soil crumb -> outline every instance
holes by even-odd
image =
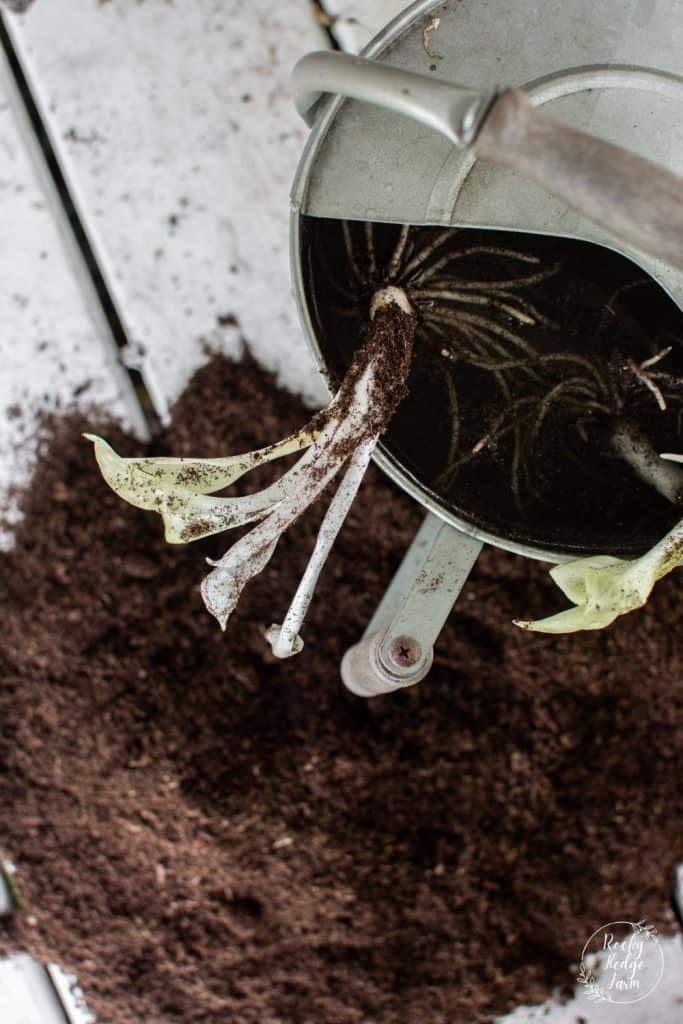
[[[21,948],[75,971],[103,1024],[447,1024],[486,1021],[519,1004],[538,1002],[573,979],[569,968],[594,928],[623,916],[667,928],[670,871],[683,854],[683,668],[680,647],[680,581],[673,575],[660,583],[647,607],[604,632],[559,638],[529,636],[511,625],[513,616],[539,617],[563,606],[543,566],[492,550],[485,550],[438,644],[432,675],[416,689],[365,703],[344,692],[337,671],[342,652],[359,637],[422,516],[417,506],[371,469],[327,566],[305,628],[305,649],[298,658],[279,663],[270,656],[262,631],[283,615],[312,546],[319,515],[307,515],[283,538],[270,565],[247,589],[223,636],[198,595],[206,555],[218,555],[233,541],[229,535],[181,548],[164,545],[159,518],[124,505],[102,482],[81,431],[98,425],[69,418],[57,423],[24,502],[15,551],[0,555],[3,640],[0,655],[0,833],[3,850],[15,860],[25,907],[0,934],[0,952]],[[197,375],[174,410],[173,425],[154,447],[154,454],[219,455],[261,446],[299,428],[307,413],[250,360],[237,366],[217,357]],[[124,454],[142,454],[140,444],[104,428]]]

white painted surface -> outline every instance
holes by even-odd
[[[43,968],[25,953],[0,961],[0,1021],[4,1024],[67,1024],[66,1017]]]
[[[0,432],[0,509],[11,521],[17,517],[16,502],[8,497],[9,487],[26,484],[36,455],[41,414],[74,406],[85,409],[95,404],[104,406],[114,415],[126,420],[122,383],[116,377],[67,254],[49,201],[12,111],[4,64],[0,55],[0,307],[0,411],[4,428]],[[0,547],[9,544],[9,536],[0,531]]]
[[[322,6],[333,19],[331,29],[341,48],[349,52],[358,53],[388,22],[409,5],[405,0],[323,0]]]
[[[205,361],[207,344],[237,356],[242,334],[261,363],[275,371],[281,384],[313,402],[325,395],[300,331],[289,283],[288,242],[289,188],[307,133],[288,96],[288,73],[299,56],[326,43],[306,0],[278,5],[269,0],[194,0],[190,3],[126,0],[103,4],[90,0],[51,0],[36,4],[24,17],[12,19],[12,30],[79,205],[87,218],[91,235],[133,346],[143,348],[152,385],[171,402],[177,397],[196,368]]]
[[[78,978],[74,975],[68,974],[56,964],[52,963],[47,965],[47,974],[64,1009],[68,1020],[68,1024],[97,1024],[96,1018],[86,1003],[84,995],[78,984]]]
[[[629,1003],[593,1002],[586,995],[585,986],[579,985],[574,999],[563,1005],[551,1000],[538,1007],[522,1007],[501,1019],[499,1024],[575,1024],[579,1021],[584,1021],[588,1024],[679,1024],[683,1019],[683,942],[680,936],[658,940],[664,956],[664,968],[661,982],[653,991],[639,1002]],[[649,954],[654,960],[656,953],[654,944]]]

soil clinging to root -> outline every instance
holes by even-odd
[[[100,1020],[109,1024],[337,1024],[482,1021],[567,984],[586,938],[602,923],[625,917],[666,927],[670,871],[682,854],[683,668],[680,646],[680,582],[675,574],[660,584],[647,608],[602,633],[556,638],[532,637],[511,626],[513,616],[539,617],[561,606],[543,567],[490,549],[483,554],[438,644],[433,673],[419,688],[366,703],[345,693],[337,676],[341,654],[358,638],[421,518],[419,509],[371,470],[330,559],[306,625],[304,653],[276,663],[261,634],[287,605],[312,547],[319,514],[308,514],[283,538],[269,567],[247,590],[224,637],[200,604],[203,555],[222,554],[231,536],[176,549],[164,544],[158,519],[122,504],[103,483],[80,431],[93,422],[58,422],[25,501],[15,552],[0,556],[3,641],[0,653],[0,833],[3,848],[17,861],[25,908],[0,935],[0,951],[20,948],[75,969]],[[216,455],[257,447],[300,426],[306,412],[250,361],[237,366],[217,358],[196,376],[154,453]],[[139,443],[108,433],[127,455],[140,453]]]

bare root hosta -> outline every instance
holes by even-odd
[[[90,435],[103,476],[119,496],[140,508],[159,512],[164,522],[167,541],[174,543],[191,541],[246,524],[256,524],[217,561],[209,561],[213,568],[200,589],[205,604],[224,630],[246,584],[267,566],[282,535],[323,493],[329,484],[341,474],[341,481],[324,518],[310,562],[282,624],[273,624],[267,634],[275,655],[283,658],[298,653],[304,644],[299,633],[324,562],[353,501],[378,440],[404,396],[411,363],[416,318],[403,290],[390,287],[375,291],[368,312],[370,324],[367,339],[358,350],[332,402],[295,435],[256,451],[217,459],[142,458],[122,459],[102,438]],[[215,496],[257,466],[302,451],[295,464],[273,483],[257,493],[234,497]]]
[[[4,7],[12,13],[24,13],[34,2],[34,0],[0,0],[0,9]]]

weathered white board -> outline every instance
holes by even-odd
[[[10,521],[17,516],[16,502],[9,498],[10,487],[26,484],[36,456],[40,418],[45,412],[77,406],[84,409],[96,404],[128,423],[132,423],[125,378],[117,372],[100,321],[99,310],[94,310],[71,262],[59,228],[50,188],[41,180],[38,150],[28,146],[14,111],[14,95],[6,75],[7,70],[0,53],[0,257],[0,415],[3,425],[0,431],[0,510]],[[0,531],[0,546],[9,543],[9,535]]]
[[[359,53],[378,31],[409,5],[405,0],[323,0],[322,7],[330,16],[332,20],[330,28],[333,35],[342,49],[354,53]]]
[[[683,943],[680,936],[658,939],[663,958],[663,967],[661,981],[651,992],[638,1001],[630,1002],[619,1001],[623,996],[611,996],[615,1001],[596,1001],[589,998],[585,985],[577,985],[574,998],[567,1002],[552,1000],[537,1007],[521,1007],[511,1014],[501,1019],[498,1024],[591,1024],[679,1024],[683,1017]],[[654,960],[658,956],[655,945],[651,944],[646,950],[645,958]],[[626,978],[633,972],[629,969],[622,972],[622,976]]]
[[[0,1019],[3,1024],[68,1024],[65,1013],[44,969],[25,953],[0,961]]]
[[[142,353],[153,392],[168,403],[176,399],[194,370],[206,360],[207,345],[237,356],[243,337],[261,363],[276,372],[280,383],[312,402],[325,394],[299,328],[289,283],[288,244],[289,188],[308,131],[295,112],[288,94],[288,72],[301,54],[328,43],[306,0],[280,5],[267,0],[195,0],[191,3],[127,0],[101,4],[90,0],[52,0],[36,3],[25,16],[10,19],[12,36],[50,132],[134,349]]]

